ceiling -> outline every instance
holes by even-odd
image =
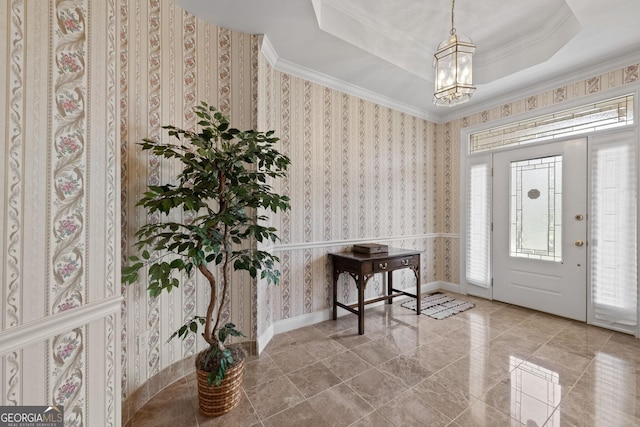
[[[473,60],[475,93],[468,103],[452,107],[435,107],[432,102],[434,87],[433,54],[439,43],[448,37],[451,26],[451,0],[173,0],[191,13],[214,24],[241,32],[265,35],[262,51],[276,69],[403,111],[437,122],[449,120],[552,87],[640,60],[640,0],[458,0],[455,5],[455,27],[458,34],[470,37],[477,47]]]

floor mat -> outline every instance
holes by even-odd
[[[421,298],[421,313],[435,319],[443,319],[475,307],[474,304],[447,295],[439,292],[437,292]],[[400,305],[403,307],[416,311],[417,302],[414,298]]]

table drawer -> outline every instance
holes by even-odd
[[[419,255],[414,255],[412,256],[408,256],[385,260],[377,261],[372,261],[372,271],[376,273],[396,270],[397,269],[405,268],[411,266],[415,266],[419,265],[420,257]]]

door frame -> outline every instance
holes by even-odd
[[[459,244],[459,284],[457,291],[463,294],[470,294],[489,299],[493,299],[492,285],[487,289],[475,287],[466,281],[466,246],[467,203],[468,177],[469,169],[472,160],[487,156],[491,167],[493,167],[491,159],[494,150],[471,154],[469,150],[470,135],[477,132],[510,124],[516,121],[532,119],[536,117],[555,113],[562,110],[574,108],[594,102],[599,102],[607,99],[632,93],[634,97],[634,125],[615,129],[597,131],[571,136],[567,138],[584,137],[589,138],[593,136],[627,131],[631,131],[635,137],[635,142],[638,147],[636,151],[636,164],[638,179],[637,183],[639,212],[640,212],[640,128],[638,124],[640,113],[640,80],[639,82],[590,95],[581,96],[558,105],[554,105],[518,114],[517,119],[507,117],[476,125],[459,128],[459,141],[452,140],[453,144],[459,143],[459,224],[460,228],[458,236]],[[638,317],[638,324],[635,329],[635,336],[640,338],[640,284],[637,289],[639,294],[637,311]],[[588,295],[587,322],[590,322],[589,312],[591,308],[590,294],[591,290],[590,276],[587,275],[587,289]],[[640,271],[640,215],[638,215],[637,239],[639,246],[637,264]],[[590,195],[587,194],[588,207],[591,203]],[[518,145],[504,149],[517,149]],[[591,181],[590,169],[587,176]],[[493,254],[489,253],[491,260],[493,260]],[[533,144],[545,143],[541,141]],[[490,200],[491,205],[494,200]],[[638,279],[640,283],[640,273]]]

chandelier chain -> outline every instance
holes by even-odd
[[[455,36],[456,30],[454,26],[454,12],[455,0],[452,0],[451,17],[451,27],[450,34]]]

